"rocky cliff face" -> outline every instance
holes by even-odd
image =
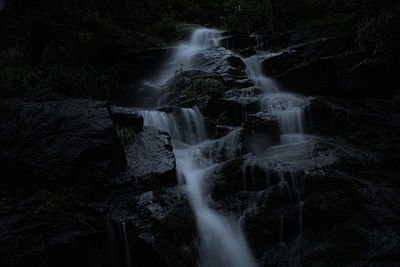
[[[205,187],[209,192],[208,204],[222,214],[237,217],[242,225],[251,248],[261,266],[360,265],[395,265],[399,263],[400,248],[399,205],[399,116],[398,82],[391,69],[391,62],[370,62],[367,56],[355,49],[352,30],[337,29],[330,31],[295,31],[278,37],[238,34],[223,37],[220,48],[212,48],[196,57],[197,70],[181,70],[156,94],[137,81],[147,77],[153,66],[148,61],[161,62],[170,51],[161,49],[133,52],[124,57],[125,73],[143,68],[128,84],[141,84],[128,88],[117,103],[139,107],[153,107],[158,100],[158,111],[166,118],[177,118],[177,132],[188,108],[196,107],[204,117],[206,134],[215,141],[199,153],[210,152],[210,157],[219,165],[208,172]],[[196,266],[198,245],[196,222],[183,186],[177,184],[176,163],[171,138],[176,132],[166,132],[143,124],[143,114],[136,108],[112,107],[103,102],[88,100],[13,99],[0,101],[0,168],[3,174],[1,179],[0,244],[1,266],[128,266]],[[301,107],[304,114],[304,134],[310,135],[307,142],[278,146],[286,130],[280,122],[281,118],[270,108],[282,103],[275,99],[263,99],[265,93],[247,73],[249,61],[260,49],[269,52],[260,67],[263,74],[274,78],[284,91],[308,96],[290,99]],[[190,135],[181,138],[189,140]]]
[[[164,264],[165,258],[161,259],[155,248],[158,241],[165,242],[164,233],[174,234],[169,228],[183,215],[178,203],[185,200],[181,191],[169,188],[176,184],[175,167],[175,159],[168,133],[147,127],[143,128],[143,118],[127,113],[122,110],[113,110],[104,102],[80,99],[61,99],[55,100],[33,99],[13,100],[1,100],[1,169],[3,174],[1,181],[1,215],[0,220],[1,266],[96,266],[100,264],[110,266],[125,266],[124,255],[115,255],[113,247],[117,248],[122,241],[109,240],[112,233],[119,238],[121,231],[121,219],[126,222],[127,212],[135,210],[135,214],[142,217],[142,226],[146,227],[153,211],[157,224],[153,232],[148,233],[139,225],[127,224],[127,236],[138,254],[133,254],[136,262],[143,262],[143,266],[156,266],[144,264],[151,258],[158,267]],[[161,192],[166,189],[166,199],[152,199],[153,190]],[[166,205],[165,211],[157,204],[158,200]]]

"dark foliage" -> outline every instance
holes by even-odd
[[[184,37],[190,29],[196,25],[209,25],[236,31],[261,31],[271,33],[279,33],[296,28],[313,27],[325,27],[335,25],[353,25],[359,29],[358,43],[360,48],[372,55],[372,59],[377,61],[398,59],[400,27],[400,8],[397,0],[385,0],[381,1],[367,0],[229,0],[222,1],[208,0],[203,1],[185,0],[149,0],[143,1],[121,0],[90,0],[86,1],[70,0],[51,1],[47,0],[30,1],[18,0],[9,0],[0,13],[0,80],[0,97],[42,96],[47,95],[80,96],[107,99],[119,91],[118,65],[120,56],[129,49],[166,46]]]

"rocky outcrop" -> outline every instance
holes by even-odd
[[[126,226],[127,238],[129,243],[132,259],[135,265],[141,266],[177,266],[182,267],[195,265],[193,256],[195,252],[193,241],[193,234],[196,228],[194,218],[187,197],[182,187],[172,187],[144,186],[146,187],[125,188],[118,192],[110,202],[110,215],[116,222],[124,222]]]
[[[0,202],[0,266],[126,266],[128,259],[126,251],[130,251],[132,261],[141,266],[192,266],[192,234],[194,226],[189,204],[183,190],[176,188],[175,158],[172,151],[171,140],[167,133],[143,126],[143,118],[133,113],[129,109],[110,107],[104,102],[80,99],[61,99],[55,100],[37,99],[15,100],[1,100],[1,112],[0,135],[3,149],[1,153],[3,173],[8,173],[1,179]],[[126,143],[122,141],[128,134],[131,138]],[[183,221],[186,227],[180,226]]]
[[[224,93],[227,89],[227,85],[223,78],[218,74],[212,74],[201,71],[184,71],[176,76],[174,79],[169,82],[165,94],[162,96],[160,101],[162,105],[172,106],[191,106],[195,104],[199,98],[204,97],[217,98],[222,97]]]
[[[122,176],[118,178],[119,183],[134,181],[143,184],[149,183],[150,184],[163,186],[168,185],[173,186],[177,184],[176,175],[176,164],[170,137],[168,133],[145,126],[145,127],[141,133],[135,135],[132,143],[125,145],[125,151],[127,156],[128,166],[127,171]]]
[[[0,170],[5,174],[1,180],[2,187],[20,194],[29,194],[43,187],[54,188],[79,184],[99,187],[106,186],[108,177],[116,175],[124,169],[126,165],[125,155],[109,114],[106,103],[97,101],[65,99],[47,101],[31,99],[24,100],[1,100],[0,139],[2,149],[0,155]]]
[[[102,255],[106,238],[104,224],[104,204],[93,204],[98,201],[105,200],[111,190],[109,180],[125,169],[126,165],[125,155],[105,102],[80,99],[59,99],[53,100],[35,99],[13,100],[1,100],[0,137],[1,147],[1,169],[4,174],[1,179],[0,240],[1,266],[86,266],[97,265],[105,259]]]
[[[298,265],[319,264],[323,265],[336,263],[349,264],[356,262],[360,264],[390,262],[399,251],[399,241],[392,236],[397,234],[400,229],[390,222],[398,220],[398,215],[395,211],[398,207],[398,188],[389,185],[382,188],[379,183],[372,183],[364,179],[364,173],[370,172],[365,168],[376,160],[373,156],[336,139],[319,138],[311,142],[285,147],[274,147],[258,155],[246,155],[229,162],[214,170],[209,179],[209,186],[212,199],[209,203],[222,212],[239,214],[254,253],[264,266],[292,264]],[[388,240],[381,250],[376,244],[381,244],[381,240]],[[383,226],[389,232],[372,230]],[[383,221],[381,211],[386,214]]]

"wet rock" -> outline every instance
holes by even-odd
[[[177,184],[176,175],[176,164],[170,137],[168,133],[149,127],[144,127],[143,131],[135,136],[133,143],[125,146],[125,150],[127,157],[128,167],[126,172],[115,180],[116,183],[127,183],[131,181],[135,181],[146,184],[169,186],[173,186]]]
[[[291,46],[278,52],[274,53],[263,61],[262,66],[263,71],[267,76],[276,77],[283,74],[289,70],[297,65],[303,65],[310,62],[317,61],[325,57],[328,57],[336,55],[344,51],[344,48],[337,44],[337,40],[329,38],[319,38],[319,39]]]
[[[242,59],[236,56],[231,56],[227,58],[229,65],[236,69],[240,71],[245,71],[246,69],[245,63],[244,63]]]
[[[262,66],[262,70],[264,74],[270,77],[275,77],[288,71],[294,64],[299,63],[296,57],[296,51],[294,50],[288,50],[290,49],[274,54],[263,61]]]
[[[136,265],[145,267],[158,266],[163,267],[167,266],[166,262],[160,256],[156,249],[142,238],[140,236],[140,232],[136,226],[131,221],[127,221],[124,217],[115,217],[113,218],[109,218],[107,227],[108,231],[108,239],[109,247],[107,253],[107,258],[104,264],[106,266],[127,266],[135,264]]]
[[[199,107],[203,115],[208,118],[214,120],[217,124],[224,125],[239,125],[242,123],[244,116],[241,103],[235,101],[219,98],[218,99],[212,98],[204,98],[199,102]]]
[[[248,78],[245,71],[245,65],[241,58],[236,55],[232,51],[225,49],[221,47],[212,47],[201,51],[196,56],[193,60],[195,61],[196,67],[201,70],[206,71],[208,75],[212,75],[219,74],[223,79],[230,89],[235,87],[240,88],[252,86],[252,82]]]
[[[280,137],[281,132],[277,121],[271,118],[264,118],[256,116],[249,116],[243,126],[243,129],[240,134],[240,140],[242,149],[242,153],[246,153],[253,152],[255,153],[263,151],[268,147],[279,143]]]
[[[137,133],[143,130],[143,117],[139,115],[134,111],[131,109],[120,107],[113,106],[111,109],[112,119],[114,123],[115,124],[119,126],[117,127],[125,127],[130,129]]]
[[[25,100],[1,100],[0,111],[0,141],[2,149],[0,156],[0,170],[8,174],[2,178],[1,185],[7,190],[27,194],[31,193],[44,186],[53,187],[72,185],[77,183],[90,185],[92,187],[100,187],[106,185],[109,177],[116,175],[124,169],[126,165],[125,155],[109,114],[106,103],[98,101],[79,99],[63,99],[47,101],[40,99],[27,99]]]
[[[363,227],[364,220],[368,217],[358,213],[361,208],[365,212],[370,209],[363,209],[360,191],[366,185],[349,174],[357,170],[362,170],[374,161],[368,154],[337,140],[317,138],[306,142],[284,146],[269,147],[264,153],[246,155],[224,164],[213,171],[209,178],[208,183],[213,201],[209,204],[224,213],[232,213],[239,214],[249,241],[256,256],[266,265],[309,262],[313,256],[322,255],[314,261],[326,265],[335,256],[337,260],[345,264],[360,258],[368,249],[367,243],[371,242]],[[347,243],[347,237],[339,232],[341,227],[359,237],[351,243]],[[347,244],[349,250],[339,255],[335,252],[339,244]],[[287,256],[283,258],[272,257],[270,253]],[[398,244],[391,238],[391,246]],[[327,238],[318,236],[325,233]],[[388,234],[379,233],[381,237]],[[394,214],[388,211],[393,219]],[[354,222],[351,218],[357,218]]]
[[[181,267],[194,265],[194,254],[193,233],[195,230],[195,221],[187,198],[183,188],[177,187],[168,188],[155,186],[151,188],[146,187],[141,189],[126,189],[119,193],[112,201],[110,205],[112,211],[111,215],[115,220],[125,222],[128,236],[129,243],[132,253],[132,257],[137,265],[144,266],[150,262],[156,262],[158,266],[179,266]],[[148,259],[145,255],[150,255],[153,259]]]
[[[207,135],[209,138],[216,139],[220,138],[228,134],[231,130],[231,128],[226,126],[220,125],[217,124],[216,121],[208,119],[206,121],[205,119],[205,124],[207,132]]]
[[[185,71],[180,74],[176,76],[176,78],[169,82],[167,88],[167,92],[162,98],[162,103],[167,104],[172,106],[181,105],[187,106],[187,103],[192,102],[194,106],[197,99],[205,96],[213,98],[217,98],[222,97],[223,93],[227,90],[227,86],[224,80],[220,75],[216,74],[212,74],[201,71]]]

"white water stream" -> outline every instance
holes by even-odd
[[[232,159],[237,156],[238,146],[237,135],[238,129],[232,130],[230,134],[218,140],[207,140],[205,126],[203,117],[198,109],[194,108],[183,108],[172,113],[167,113],[159,111],[140,111],[145,125],[155,127],[170,133],[173,139],[174,151],[176,157],[179,180],[185,187],[196,218],[199,236],[199,256],[198,265],[204,267],[254,267],[258,265],[252,254],[237,218],[222,216],[208,206],[207,201],[207,194],[204,190],[204,182],[207,172],[223,161]],[[271,114],[278,119],[282,132],[281,144],[288,144],[300,142],[304,139],[302,117],[302,108],[305,102],[302,98],[289,94],[281,93],[274,81],[264,76],[261,69],[261,61],[267,56],[258,54],[249,58],[244,59],[248,75],[256,87],[262,90],[263,94],[260,98],[262,109],[260,113]],[[177,47],[173,56],[155,79],[147,84],[156,87],[162,87],[181,70],[196,69],[196,55],[205,50],[217,47],[221,38],[221,31],[206,29],[199,29],[194,31],[189,42],[184,42]]]

